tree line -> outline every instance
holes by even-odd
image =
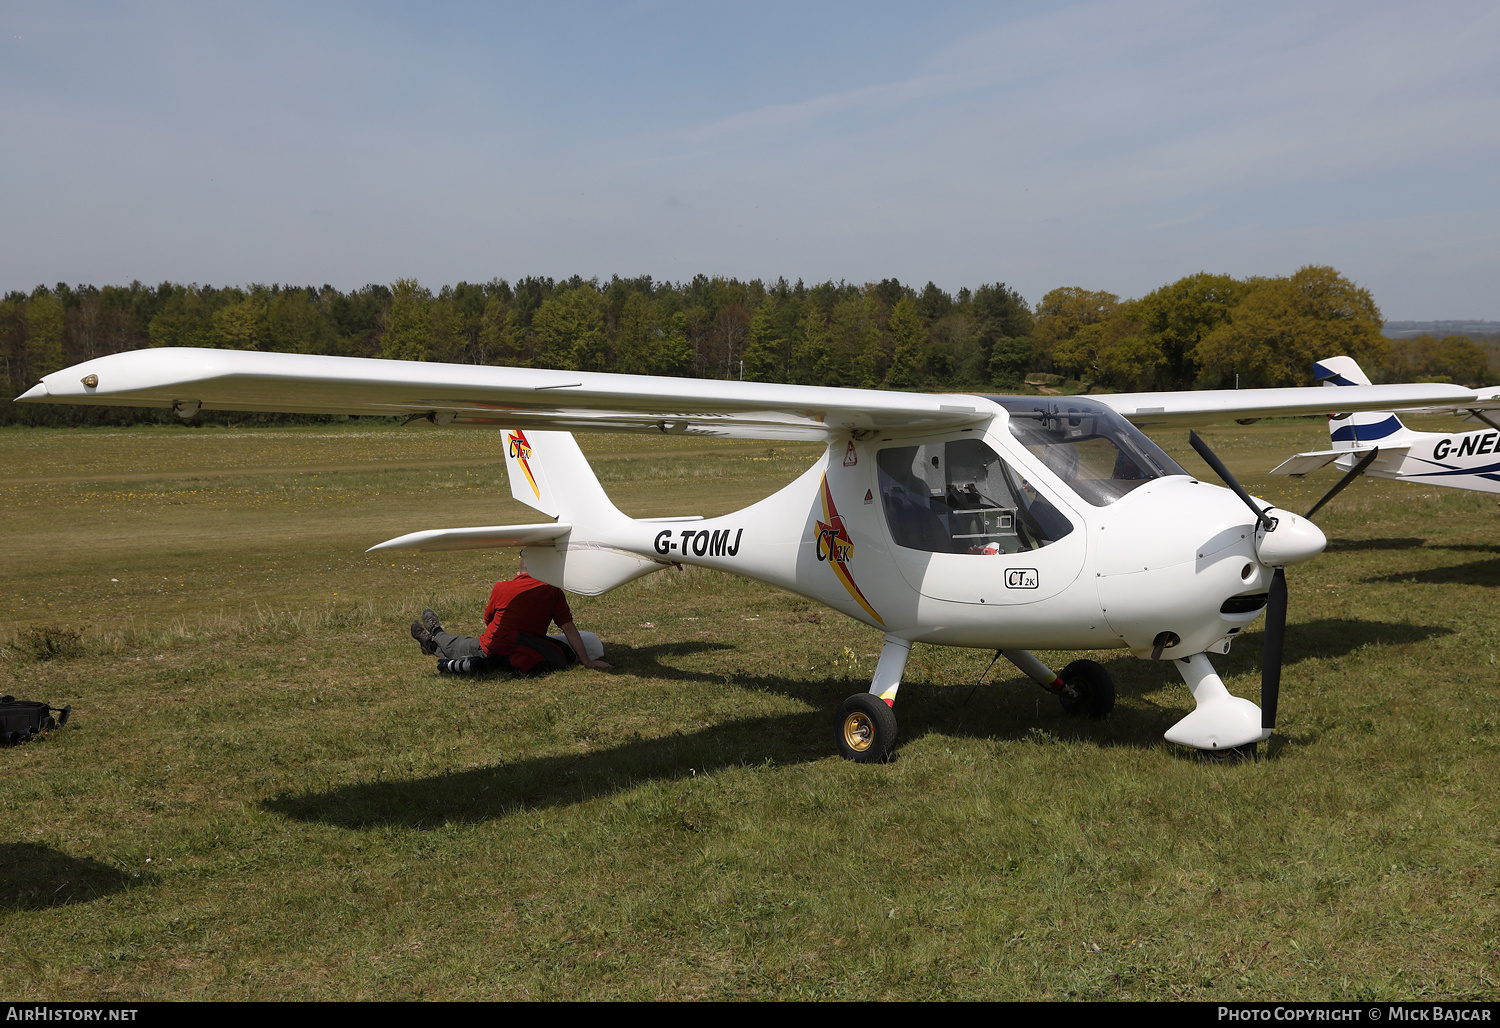
[[[463,282],[434,291],[411,279],[344,292],[331,287],[272,285],[44,286],[0,299],[0,376],[13,397],[53,370],[106,354],[154,346],[194,346],[623,373],[927,391],[1024,391],[1026,377],[1045,373],[1101,390],[1307,384],[1312,359],[1339,354],[1354,356],[1377,381],[1448,380],[1473,385],[1491,380],[1496,340],[1421,337],[1393,342],[1381,335],[1382,317],[1369,293],[1328,267],[1308,266],[1287,277],[1239,279],[1199,272],[1135,300],[1079,287],[1055,288],[1033,305],[1003,282],[946,292],[930,281],[919,289],[893,278],[868,284],[746,281],[701,275],[680,283],[631,278]],[[40,424],[124,423],[163,415],[119,409],[54,408],[11,404],[0,421]]]

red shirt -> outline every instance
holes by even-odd
[[[517,636],[521,633],[544,637],[550,624],[555,621],[559,627],[572,622],[573,618],[562,590],[521,573],[513,580],[495,583],[485,610],[486,628],[481,638],[482,649],[490,656],[509,656],[511,664],[521,671],[528,671],[542,660],[541,656],[528,647],[517,647]]]

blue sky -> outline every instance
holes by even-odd
[[[0,8],[0,289],[64,282],[330,283],[342,288],[412,276],[431,286],[498,276],[724,275],[971,285],[1004,280],[1032,301],[1069,284],[1134,297],[1196,270],[1275,276],[1311,263],[1332,265],[1371,290],[1388,319],[1500,318],[1500,12],[1493,3],[1190,3],[716,4],[20,3]]]

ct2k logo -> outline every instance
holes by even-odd
[[[531,455],[531,445],[521,430],[515,430],[507,434],[509,456],[518,461],[527,480],[535,495],[540,499],[540,492],[534,476],[529,466],[529,459]]]
[[[825,474],[821,484],[822,518],[813,517],[814,544],[816,559],[829,565],[846,591],[877,624],[885,624],[854,581],[851,565],[855,545],[836,507]]]
[[[1013,568],[1005,570],[1005,586],[1010,589],[1039,589],[1039,577],[1037,569],[1031,568]]]
[[[816,522],[817,543],[816,554],[819,561],[834,561],[838,563],[848,563],[852,557],[853,543],[844,527],[842,516],[834,515],[831,519],[831,523],[825,523],[820,520]]]

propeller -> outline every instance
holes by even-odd
[[[1303,516],[1310,518],[1364,471],[1375,459],[1380,452],[1377,446],[1364,457],[1331,489]]]
[[[1269,533],[1275,526],[1275,519],[1270,518],[1266,512],[1273,508],[1258,508],[1251,497],[1223,463],[1194,430],[1189,432],[1189,440],[1191,445],[1199,455],[1230,489],[1235,492],[1256,516],[1262,527]]]
[[[1288,592],[1284,567],[1275,567],[1267,601],[1261,689],[1262,729],[1269,730],[1274,729],[1278,705],[1288,602]]]
[[[1262,727],[1268,731],[1274,728],[1279,696],[1288,603],[1285,564],[1307,559],[1321,550],[1326,541],[1316,527],[1286,511],[1279,511],[1280,517],[1272,517],[1269,513],[1274,507],[1259,507],[1218,457],[1195,432],[1190,432],[1189,441],[1195,451],[1242,500],[1255,515],[1264,532],[1256,542],[1258,560],[1274,568],[1266,608],[1266,621],[1261,688]],[[1373,458],[1373,453],[1326,497],[1325,501],[1341,489]]]

